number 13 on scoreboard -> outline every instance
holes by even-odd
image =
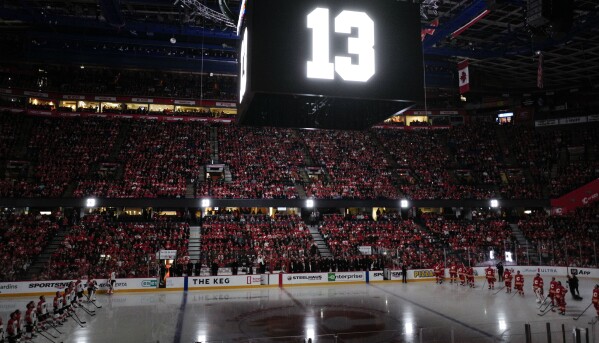
[[[375,39],[374,21],[366,13],[362,12],[343,10],[335,19],[334,33],[351,34],[352,26],[358,29],[358,37],[348,37],[347,54],[358,55],[358,64],[352,64],[352,57],[342,56],[335,56],[334,63],[330,63],[330,52],[331,48],[329,31],[330,23],[328,8],[317,8],[307,15],[307,28],[312,29],[312,61],[307,61],[307,77],[311,79],[320,79],[333,80],[336,71],[344,81],[367,82],[375,73],[375,51],[374,47]]]

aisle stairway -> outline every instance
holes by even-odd
[[[188,253],[191,261],[196,261],[200,259],[201,245],[200,241],[201,233],[200,226],[190,226],[190,235],[188,247]]]
[[[517,241],[519,246],[526,249],[527,254],[530,258],[530,264],[533,265],[539,264],[539,255],[534,249],[532,245],[525,237],[523,233],[519,228],[517,224],[509,224],[513,234]],[[520,264],[529,263],[528,258],[527,261],[519,262]]]
[[[319,231],[317,225],[309,225],[308,228],[317,246],[320,253],[320,256],[325,257],[331,257],[333,256],[330,250],[327,246],[325,242],[323,237]]]
[[[42,253],[38,255],[32,263],[31,267],[27,271],[25,275],[25,280],[35,280],[40,273],[43,269],[49,262],[53,253],[60,247],[68,233],[69,229],[62,229],[56,233],[56,234],[42,252]]]

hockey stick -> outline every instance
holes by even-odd
[[[517,290],[515,290],[514,294],[509,298],[511,299],[517,295],[518,293],[519,295],[519,291]]]
[[[47,331],[45,331],[45,333],[51,336],[51,337],[56,339],[57,338],[59,337],[57,336],[55,336],[51,333]],[[39,329],[38,332],[41,332]]]
[[[539,308],[541,308],[545,303],[549,297],[548,296],[544,296],[541,300],[540,305],[539,303]]]
[[[38,330],[37,331],[40,335],[48,340],[53,343],[57,343],[56,342],[44,334],[42,331]]]
[[[577,317],[576,317],[572,319],[577,320],[589,309],[592,304],[593,303],[589,304],[581,314]]]
[[[86,324],[86,321],[81,320],[79,316],[77,315],[75,311],[72,312],[72,313],[77,320],[82,324]]]
[[[102,305],[97,305],[95,302],[95,301],[90,302],[97,308],[102,308]]]
[[[84,324],[87,322],[83,322],[76,316],[77,315],[73,313],[75,312],[72,313],[70,314],[74,314],[74,317],[73,315],[69,315],[79,326],[84,327],[83,323]]]
[[[554,305],[550,302],[543,308],[539,307],[540,310],[543,311],[547,310],[550,306],[553,307],[555,307],[555,305]]]
[[[485,285],[487,281],[486,279],[486,277],[484,281],[481,289],[484,289]]]
[[[504,285],[503,287],[501,287],[498,291],[493,293],[493,295],[495,295],[502,291],[505,287]]]
[[[48,321],[49,324],[54,330],[58,332],[58,334],[62,334],[62,332],[58,330],[56,325],[50,321],[49,323]]]
[[[97,314],[93,313],[96,311],[93,312],[83,306],[80,306],[80,308],[84,310],[84,313],[85,311],[88,315],[92,316],[94,316]]]
[[[541,313],[537,313],[538,316],[543,316],[548,313],[552,311],[549,310],[551,310],[555,307],[553,306],[551,306],[551,308],[545,311],[541,311]]]

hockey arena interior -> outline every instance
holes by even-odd
[[[599,8],[594,0],[2,0],[0,12],[0,343],[29,342],[49,343],[368,342],[485,342],[599,343]]]

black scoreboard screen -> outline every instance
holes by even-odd
[[[417,4],[392,0],[305,0],[297,1],[275,0],[247,0],[244,25],[240,31],[239,76],[240,124],[302,127],[364,129],[412,105],[423,96],[423,70],[419,8]]]

